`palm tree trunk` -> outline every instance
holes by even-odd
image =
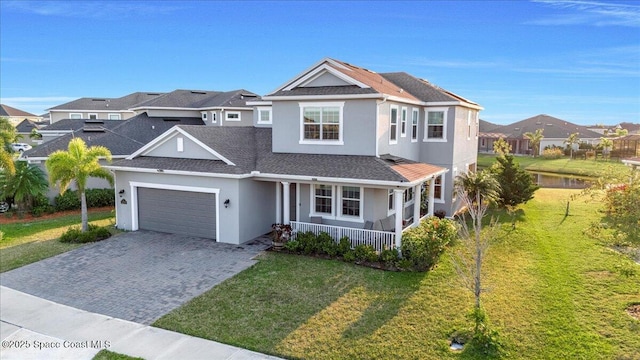
[[[82,232],[84,232],[88,231],[88,216],[86,198],[85,192],[83,189],[80,193],[81,199],[81,220]]]
[[[475,301],[475,305],[476,309],[480,310],[481,282],[481,276],[482,254],[482,250],[480,240],[480,236],[482,218],[481,218],[479,213],[476,217],[474,227],[475,225],[475,230],[476,260],[475,284],[474,289]],[[476,196],[477,205],[479,210],[481,207],[481,199],[480,192],[478,189]]]

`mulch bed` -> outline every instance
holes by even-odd
[[[76,210],[72,210],[66,211],[56,212],[52,214],[44,214],[35,218],[30,212],[26,212],[19,214],[14,212],[12,216],[9,216],[10,212],[0,214],[0,224],[25,223],[37,220],[51,219],[67,215],[71,215],[76,214],[80,217],[80,209]],[[105,207],[95,208],[88,208],[88,213],[101,212],[112,210],[114,210],[114,208],[110,206]]]

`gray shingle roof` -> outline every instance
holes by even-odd
[[[25,119],[19,123],[16,127],[16,131],[19,133],[29,133],[34,129],[39,129],[38,125],[34,122],[30,120],[26,119]]]
[[[142,156],[131,160],[123,160],[116,162],[113,166],[133,167],[213,173],[234,174],[249,174],[253,171],[268,174],[302,176],[323,178],[358,179],[384,181],[407,182],[407,179],[390,167],[401,163],[416,163],[409,160],[394,157],[387,159],[370,156],[282,153],[273,153],[271,145],[271,128],[234,127],[180,126],[180,128],[235,164],[236,166],[226,165],[220,161],[193,159],[180,159]]]
[[[543,114],[535,116],[511,124],[498,127],[491,130],[491,132],[504,134],[509,138],[522,138],[524,133],[529,132],[534,132],[538,129],[544,129],[543,134],[545,138],[551,138],[566,139],[570,134],[578,132],[578,138],[599,138],[603,135],[590,130],[585,126],[579,125],[557,118]]]
[[[246,101],[259,99],[259,95],[243,89],[228,92],[212,91],[190,90],[176,90],[140,104],[136,105],[136,108],[150,108],[154,107],[169,108],[198,108],[221,107],[247,107]]]
[[[162,93],[144,92],[137,92],[118,98],[90,98],[88,97],[77,99],[73,101],[50,108],[49,110],[85,110],[89,111],[94,110],[110,110],[117,111],[129,109],[142,102],[146,102],[163,94]]]
[[[94,121],[87,124],[85,119],[67,119],[57,122],[42,130],[48,130],[55,125],[57,130],[72,130],[74,132],[54,139],[25,152],[24,156],[35,158],[42,158],[47,157],[56,150],[67,150],[69,141],[74,137],[80,137],[86,142],[88,146],[99,145],[107,147],[114,156],[120,156],[129,155],[174,126],[182,124],[203,126],[204,124],[200,118],[178,118],[148,117],[146,112],[126,120],[104,120],[102,124]],[[59,128],[58,123],[66,123],[66,127]]]
[[[74,131],[83,128],[87,124],[99,125],[105,128],[109,128],[110,129],[120,124],[122,124],[122,120],[100,120],[78,119],[62,119],[54,123],[41,128],[41,130],[46,131],[50,131],[70,130]]]

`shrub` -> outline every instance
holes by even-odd
[[[381,251],[380,256],[380,260],[386,264],[384,265],[391,266],[396,266],[400,258],[398,250],[395,248],[389,249],[385,249]]]
[[[378,260],[378,255],[375,249],[370,245],[360,244],[355,247],[354,252],[355,257],[356,261],[361,262],[365,261],[370,262],[374,262]]]
[[[297,235],[297,240],[299,243],[300,247],[299,251],[303,253],[308,255],[314,253],[316,249],[316,235],[312,232],[305,232]]]
[[[87,200],[87,206],[91,208],[92,207],[98,207],[115,206],[115,196],[114,189],[87,189],[85,192]]]
[[[64,243],[85,243],[98,241],[110,238],[111,234],[107,227],[100,227],[90,224],[89,225],[89,230],[83,233],[79,227],[70,227],[66,232],[62,234],[59,240]]]
[[[329,234],[325,232],[321,232],[317,238],[317,250],[319,253],[323,253],[328,255],[332,257],[336,256],[338,252],[338,247],[334,240]]]
[[[88,208],[98,207],[115,206],[115,197],[113,189],[86,189],[85,194]],[[80,198],[78,192],[74,190],[67,190],[64,194],[56,196],[54,200],[55,211],[63,211],[80,209],[81,205]]]
[[[447,245],[454,239],[457,233],[457,228],[455,223],[451,220],[447,219],[442,219],[434,216],[421,221],[420,225],[405,232],[402,237],[402,254],[405,259],[411,262],[415,270],[428,270],[434,266]]]
[[[290,240],[284,244],[284,248],[289,251],[292,252],[299,252],[300,250],[300,242],[296,240]]]
[[[545,159],[558,159],[563,157],[564,156],[564,152],[562,149],[558,148],[546,148],[543,152],[542,157]]]
[[[355,262],[356,258],[354,250],[350,250],[343,254],[343,260],[347,262]]]
[[[32,208],[31,213],[33,216],[38,217],[46,213],[55,213],[55,208],[50,204],[49,200],[46,196],[42,194],[38,194],[31,199]]]
[[[338,254],[342,256],[343,256],[350,251],[351,251],[351,243],[348,237],[345,236],[340,239],[338,246]]]

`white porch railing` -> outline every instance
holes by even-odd
[[[294,233],[313,232],[316,236],[322,232],[328,233],[338,244],[341,238],[345,236],[349,238],[352,247],[362,244],[370,245],[378,251],[385,249],[391,249],[395,247],[395,233],[391,232],[353,228],[302,222],[290,221]]]

